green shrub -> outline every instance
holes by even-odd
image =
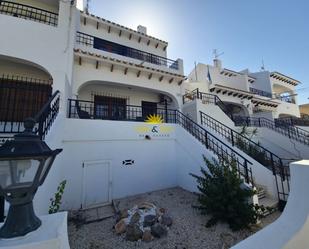
[[[204,160],[208,170],[202,167],[201,170],[201,176],[190,174],[197,180],[199,192],[198,196],[199,206],[195,206],[201,211],[202,214],[212,215],[206,226],[208,227],[214,225],[219,221],[228,223],[232,230],[237,230],[245,228],[251,224],[255,224],[259,216],[259,212],[258,208],[248,202],[254,196],[254,191],[246,187],[244,189],[243,180],[239,178],[235,160],[228,163],[216,160],[210,161],[204,157]]]
[[[59,210],[61,204],[62,196],[63,195],[66,183],[66,180],[65,180],[61,182],[60,183],[58,187],[57,186],[57,191],[54,196],[55,197],[50,199],[51,203],[49,207],[49,214],[57,213]]]

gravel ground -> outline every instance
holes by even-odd
[[[221,249],[228,248],[252,234],[254,231],[244,230],[236,232],[232,232],[226,224],[218,224],[210,228],[204,227],[209,217],[200,215],[199,210],[193,209],[191,205],[197,204],[197,197],[193,194],[180,188],[172,188],[126,198],[120,200],[119,205],[120,209],[125,208],[130,208],[143,201],[150,201],[157,205],[157,207],[162,207],[166,209],[168,214],[173,218],[173,226],[168,230],[168,234],[165,238],[156,239],[150,242],[130,242],[125,240],[123,235],[119,236],[114,234],[113,229],[115,222],[115,218],[110,218],[97,222],[79,225],[71,221],[68,228],[70,244],[72,249],[128,249],[132,248],[151,249],[200,249],[198,248]],[[276,212],[262,220],[261,225],[262,227],[271,223],[279,217],[280,213]],[[253,230],[257,231],[261,228],[256,226]]]

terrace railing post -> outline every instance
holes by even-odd
[[[248,169],[247,161],[245,158],[244,163],[245,176],[245,180],[248,184],[250,182],[249,178],[249,174]]]
[[[165,122],[168,123],[168,110],[167,105],[167,101],[165,98],[164,102],[165,106]]]
[[[0,222],[1,224],[4,220],[5,216],[4,217],[5,205],[5,200],[3,196],[1,194],[0,199]]]
[[[208,150],[209,147],[208,138],[208,134],[206,131],[205,136],[205,145]]]
[[[282,159],[281,158],[279,159],[280,163],[280,172],[282,180],[283,181],[285,181],[286,175],[285,177],[283,162],[282,164]]]
[[[272,152],[270,155],[271,163],[273,174],[274,175],[276,175],[276,168],[274,164],[273,156]]]
[[[235,145],[234,141],[234,137],[233,133],[235,133],[231,130],[230,129],[231,133],[231,142],[233,147]]]
[[[71,109],[72,101],[70,98],[69,103],[69,108],[68,117],[71,118]]]
[[[41,140],[42,138],[43,140],[43,125],[45,117],[45,113],[43,113],[43,115],[39,118],[38,123],[38,134]]]

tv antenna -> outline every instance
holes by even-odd
[[[223,56],[224,52],[219,53],[217,49],[213,49],[213,54],[215,58],[216,59],[218,59],[222,54]]]
[[[262,59],[261,71],[265,71],[264,59]]]

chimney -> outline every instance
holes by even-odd
[[[144,26],[140,25],[137,27],[137,31],[141,33],[146,35],[147,33],[147,28]]]
[[[214,64],[214,67],[219,68],[221,71],[222,67],[222,63],[221,60],[217,59],[215,59],[213,60]]]

